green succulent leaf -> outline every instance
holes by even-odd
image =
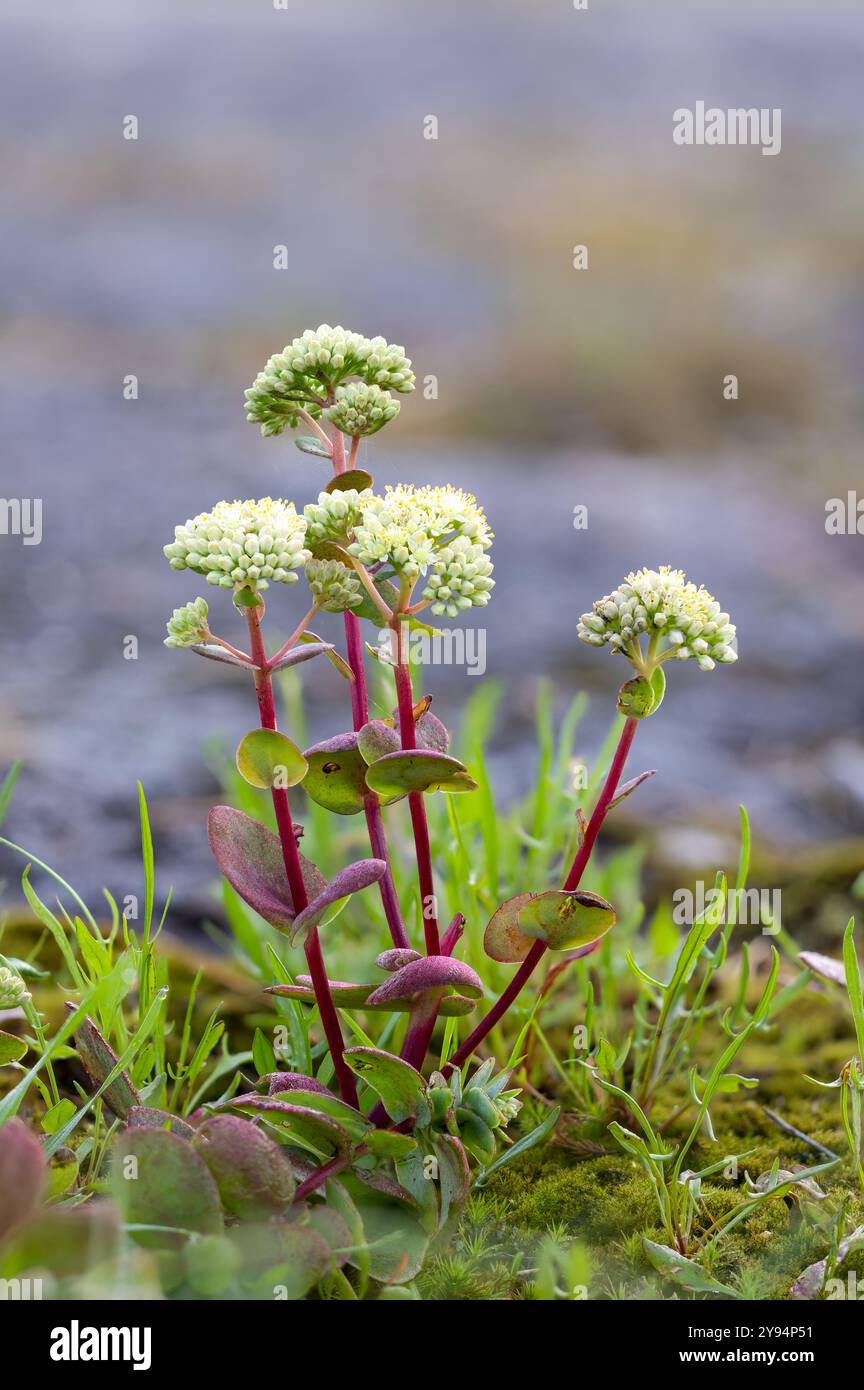
[[[476,791],[478,785],[460,761],[445,754],[422,750],[389,753],[380,758],[367,769],[366,780],[369,787],[383,797],[393,797],[404,793],[441,791],[449,793]]]
[[[368,790],[366,779],[367,763],[358,749],[358,735],[349,731],[315,745],[306,750],[305,757],[307,768],[303,782],[304,789],[313,801],[335,814],[344,815],[357,814],[363,810]]]
[[[236,765],[241,775],[248,784],[259,789],[287,788],[300,783],[308,771],[307,762],[299,748],[285,735],[275,730],[259,728],[246,734],[239,744],[236,754]]]
[[[374,480],[371,474],[362,469],[351,469],[337,475],[330,480],[323,490],[329,493],[350,490],[363,491],[372,487]]]
[[[534,896],[518,913],[518,927],[525,935],[544,942],[550,950],[570,950],[590,944],[598,940],[615,924],[616,914],[611,904],[598,895],[582,890],[567,891],[551,890]]]
[[[318,436],[294,436],[294,444],[301,452],[330,460],[332,456],[332,452]]]
[[[128,1225],[175,1227],[179,1232],[219,1233],[223,1223],[218,1187],[207,1166],[188,1142],[167,1131],[143,1128],[131,1128],[124,1131],[114,1140],[111,1183],[114,1195]],[[140,1244],[155,1245],[177,1243],[171,1236],[161,1232],[144,1231],[133,1234]]]
[[[420,1072],[402,1059],[385,1051],[368,1047],[354,1047],[345,1050],[345,1060],[358,1077],[376,1092],[392,1120],[398,1123],[409,1119],[415,1121],[419,1128],[423,1128],[431,1121],[431,1110],[426,1095],[426,1084]]]

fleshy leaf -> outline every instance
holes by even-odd
[[[371,764],[388,753],[401,751],[401,743],[400,736],[390,723],[382,720],[371,720],[357,732],[357,746],[366,764]]]
[[[418,749],[445,754],[449,749],[450,735],[444,723],[428,710],[432,697],[426,697],[414,711],[415,742]],[[395,730],[400,731],[399,711],[395,711],[393,721]]]
[[[117,1065],[118,1058],[94,1023],[87,1017],[74,1033],[74,1042],[84,1069],[97,1090]],[[140,1106],[141,1099],[125,1070],[111,1084],[103,1093],[104,1099],[117,1118],[126,1119],[132,1107]],[[69,1013],[74,1013],[76,1006],[68,1001],[65,1006]]]
[[[358,748],[358,735],[350,731],[309,747],[304,754],[308,767],[302,787],[315,802],[331,812],[342,815],[356,814],[364,809],[364,803],[368,790],[366,783],[366,763]]]
[[[268,1095],[272,1097],[287,1092],[300,1090],[307,1091],[315,1091],[326,1096],[335,1094],[313,1077],[298,1072],[275,1072],[260,1079],[268,1083]]]
[[[182,1118],[161,1109],[144,1105],[135,1105],[129,1111],[126,1124],[131,1128],[141,1128],[167,1130],[185,1139],[191,1139],[195,1132],[194,1127]]]
[[[532,939],[520,930],[518,921],[520,912],[530,903],[533,894],[526,892],[517,895],[506,901],[497,909],[488,923],[484,936],[484,950],[491,959],[505,963],[516,963],[524,960],[535,943]]]
[[[371,488],[373,484],[373,476],[364,470],[356,469],[351,469],[336,475],[329,481],[324,490],[329,493],[353,489],[359,492]]]
[[[325,653],[329,661],[342,676],[351,682],[355,679],[354,674],[349,665],[332,644],[324,642],[314,633],[307,629],[298,639],[299,643],[314,646],[319,650]],[[283,661],[272,665],[271,670],[275,671],[283,669]],[[285,658],[286,664],[295,664],[297,659],[289,663]]]
[[[290,934],[292,944],[296,944],[308,931],[319,924],[329,908],[344,899],[367,888],[381,879],[387,872],[387,862],[380,859],[366,859],[354,863],[341,870],[317,897],[295,918]]]
[[[254,1092],[237,1097],[230,1102],[231,1109],[267,1114],[270,1119],[278,1123],[287,1116],[286,1123],[293,1124],[298,1110],[307,1116],[311,1114],[317,1117],[336,1124],[347,1139],[360,1140],[370,1127],[369,1122],[360,1113],[337,1097],[326,1092],[311,1089],[307,1091],[299,1090],[291,1092],[291,1101],[284,1101],[278,1097],[263,1097]]]
[[[598,895],[581,890],[569,891],[551,890],[534,896],[522,909],[518,916],[519,930],[536,940],[542,940],[550,950],[568,950],[587,945],[599,939],[615,924],[616,914],[610,903]]]
[[[450,957],[435,955],[413,961],[394,973],[370,995],[368,1001],[371,1005],[409,998],[426,989],[450,986],[455,986],[465,997],[482,998],[483,988],[482,983],[476,972],[466,963]]]
[[[337,663],[333,658],[338,656],[333,645],[324,641],[307,631],[297,641],[303,645],[294,646],[269,668],[272,673],[284,670],[295,666],[313,658],[318,655],[325,654],[335,664],[345,665],[340,656]]]
[[[450,1219],[457,1215],[467,1199],[471,1185],[471,1175],[464,1147],[460,1139],[453,1135],[443,1134],[436,1136],[433,1142],[438,1161],[439,1207],[439,1230],[443,1230]]]
[[[310,455],[331,460],[332,452],[318,436],[294,436],[294,443],[298,450]]]
[[[799,953],[798,959],[812,972],[822,978],[845,987],[846,981],[844,966],[842,962],[816,952],[804,951]]]
[[[222,663],[240,667],[246,670],[250,670],[250,663],[242,660],[227,649],[215,643],[196,643],[189,649],[204,657]]]
[[[289,928],[294,920],[295,913],[280,843],[276,835],[241,811],[225,806],[217,806],[209,813],[208,830],[211,849],[221,872],[242,899],[272,925],[282,930]],[[301,868],[308,897],[314,900],[326,887],[326,881],[315,866],[300,855]]]
[[[449,793],[474,791],[478,786],[462,763],[446,754],[424,750],[396,752],[384,755],[367,769],[366,784],[385,798],[405,793],[441,791]]]
[[[25,1055],[28,1049],[28,1045],[25,1040],[0,1030],[0,1067],[18,1061]]]
[[[0,1241],[4,1240],[8,1232],[34,1214],[38,1207],[48,1179],[48,1164],[40,1143],[19,1118],[12,1118],[0,1131]]]
[[[219,1233],[223,1225],[219,1194],[216,1184],[208,1168],[188,1142],[167,1131],[144,1128],[128,1128],[116,1138],[113,1148],[112,1190],[128,1224],[173,1227],[201,1233]],[[164,1233],[140,1232],[132,1235],[144,1245],[163,1245],[172,1241]]]
[[[233,1215],[246,1220],[262,1219],[283,1213],[290,1204],[295,1190],[294,1177],[283,1148],[253,1124],[236,1116],[218,1115],[205,1120],[195,1135],[194,1146],[214,1177],[224,1208]]]
[[[399,1123],[406,1120],[414,1120],[419,1128],[423,1128],[431,1121],[431,1112],[426,1096],[426,1084],[421,1073],[404,1060],[388,1052],[368,1047],[354,1047],[345,1050],[344,1057],[351,1069],[377,1093],[392,1121]]]
[[[381,969],[388,972],[393,972],[416,960],[421,958],[421,953],[409,948],[391,948],[380,954],[376,959],[376,965]]]
[[[414,1151],[417,1146],[417,1141],[411,1135],[403,1134],[390,1130],[374,1130],[366,1136],[365,1143],[367,1148],[378,1157],[385,1158],[402,1158],[407,1154]]]
[[[236,765],[241,775],[248,784],[259,789],[270,789],[275,786],[285,788],[298,784],[307,773],[307,763],[299,748],[285,735],[275,730],[258,728],[246,734],[238,746],[236,754]]]
[[[380,1012],[409,1012],[411,1007],[411,997],[370,1004],[369,998],[378,988],[377,984],[360,984],[330,980],[331,995],[336,1008],[352,1009],[356,1008]],[[295,984],[284,984],[268,987],[264,992],[294,999],[303,1003],[314,1005],[316,1000],[309,976],[299,975]],[[448,995],[442,1000],[439,1011],[441,1017],[465,1016],[475,1008],[475,1001],[458,995]]]

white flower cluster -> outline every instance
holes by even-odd
[[[364,382],[351,382],[336,388],[336,401],[325,413],[328,419],[343,433],[352,437],[367,436],[375,433],[398,414],[401,407],[389,392],[376,385],[368,385]]]
[[[682,659],[695,658],[701,670],[712,670],[717,662],[730,664],[738,659],[734,646],[736,628],[711,594],[687,580],[683,571],[662,565],[658,570],[644,568],[628,575],[626,580],[610,594],[594,603],[592,612],[583,614],[578,625],[578,638],[590,645],[598,647],[608,643],[613,651],[620,651],[641,663],[640,640],[643,634],[662,639],[654,647],[654,660],[663,652],[662,640],[667,641],[666,655]]]
[[[441,550],[439,543],[446,538],[466,537],[482,552],[491,547],[492,535],[484,513],[471,495],[449,486],[413,488],[412,484],[386,488],[384,497],[372,496],[363,502],[362,518],[354,526],[354,539],[347,549],[366,565],[385,563],[398,575],[413,580],[435,563]]]
[[[362,520],[364,506],[374,497],[370,488],[360,491],[353,489],[322,491],[319,495],[317,503],[310,503],[303,509],[307,528],[307,539],[310,544],[327,541],[345,543],[353,531],[354,526]]]
[[[206,641],[210,635],[208,623],[208,605],[204,597],[199,597],[174,611],[167,623],[168,637],[163,641],[166,646],[172,648],[181,648],[190,647]]]
[[[313,597],[324,611],[337,612],[358,608],[363,604],[366,595],[362,582],[352,569],[337,560],[313,558],[307,561],[305,572]]]
[[[220,502],[209,512],[202,513],[175,529],[175,540],[163,550],[173,569],[180,570],[192,569],[205,576],[209,584],[231,589],[246,588],[263,591],[272,583],[294,583],[298,577],[295,571],[302,567],[311,553],[305,546],[306,520],[298,515],[292,503],[267,497],[259,500]]]
[[[298,411],[301,407],[316,419],[327,404],[328,394],[349,376],[359,376],[365,385],[405,393],[414,390],[415,378],[402,346],[388,344],[382,337],[369,338],[342,328],[324,324],[315,330],[307,330],[269,360],[245,394],[247,419],[260,425],[263,435],[279,434],[287,426],[294,428],[298,422]]]
[[[455,617],[459,611],[473,606],[482,607],[488,604],[495,581],[491,579],[493,565],[481,544],[460,535],[436,553],[434,564],[429,573],[423,597],[430,601],[431,614]]]

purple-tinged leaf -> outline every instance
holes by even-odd
[[[523,907],[518,916],[518,927],[526,936],[544,942],[549,950],[570,950],[588,945],[600,939],[617,922],[616,914],[610,903],[598,895],[584,890],[551,890],[533,896],[530,902]]]
[[[218,1189],[210,1172],[189,1142],[168,1131],[145,1128],[126,1128],[114,1141],[112,1164],[112,1190],[128,1224],[179,1228],[204,1234],[222,1231],[223,1222]],[[139,1243],[150,1246],[180,1243],[183,1237],[174,1238],[158,1232],[138,1232],[133,1235]]]
[[[607,814],[641,785],[645,781],[656,774],[657,769],[651,769],[644,772],[630,780],[621,787],[618,793],[610,803],[607,809]]]
[[[217,1185],[224,1208],[234,1216],[247,1220],[263,1219],[282,1214],[291,1203],[295,1188],[294,1176],[283,1148],[252,1123],[237,1116],[217,1115],[205,1121],[195,1135],[194,1147],[207,1166]]]
[[[361,1046],[346,1049],[344,1053],[345,1060],[354,1073],[375,1091],[393,1122],[399,1123],[411,1119],[422,1129],[431,1122],[431,1111],[426,1095],[426,1084],[421,1073],[400,1057],[379,1049]]]
[[[799,953],[798,959],[805,965],[807,969],[821,978],[845,987],[846,979],[843,962],[816,952],[804,951]]]
[[[320,1094],[329,1095],[335,1094],[313,1077],[298,1072],[274,1072],[260,1078],[268,1083],[268,1095],[272,1097],[286,1092],[299,1090],[310,1091],[316,1091]]]
[[[411,1000],[407,998],[375,1003],[369,1003],[369,997],[377,988],[377,984],[360,984],[329,980],[331,993],[335,1007],[345,1009],[358,1008],[372,1011],[401,1013],[410,1012]],[[293,999],[313,1006],[316,1002],[310,976],[299,975],[295,984],[282,984],[266,988],[263,992]],[[442,1000],[439,1011],[442,1017],[465,1016],[475,1008],[475,1001],[456,995],[448,995]]]
[[[0,1243],[4,1240],[9,1231],[32,1216],[38,1208],[48,1179],[48,1163],[40,1143],[20,1119],[14,1118],[0,1129]]]
[[[371,764],[389,753],[401,751],[401,738],[391,723],[381,720],[371,720],[357,732],[357,746],[366,764]]]
[[[331,644],[324,642],[314,633],[307,629],[297,640],[302,644],[318,644],[326,655],[328,660],[343,677],[349,681],[353,682],[355,678],[352,669],[345,660]],[[271,670],[281,670],[281,663],[272,666]]]
[[[130,1108],[127,1118],[127,1126],[136,1129],[140,1128],[166,1130],[184,1139],[191,1139],[195,1133],[194,1127],[185,1120],[159,1108],[142,1105],[137,1105]]]
[[[359,492],[369,489],[373,484],[373,476],[366,471],[358,469],[351,469],[336,475],[329,482],[323,490],[330,493],[353,489]]]
[[[367,764],[357,748],[358,735],[348,731],[316,744],[305,751],[308,770],[303,781],[303,788],[313,801],[335,814],[351,815],[363,811],[368,789],[365,778]]]
[[[520,930],[518,920],[520,912],[531,900],[533,895],[526,891],[505,901],[494,913],[487,926],[484,937],[484,950],[491,959],[504,963],[515,963],[524,961],[536,942]]]
[[[295,913],[280,843],[277,837],[265,827],[242,812],[226,806],[217,806],[209,813],[208,828],[211,849],[221,872],[242,899],[272,925],[283,931],[291,927]],[[326,881],[315,866],[300,855],[301,868],[308,896],[314,899],[325,889]]]
[[[250,1095],[233,1099],[231,1106],[249,1113],[266,1115],[270,1122],[279,1126],[287,1135],[326,1160],[331,1157],[348,1155],[352,1142],[349,1132],[335,1119],[307,1106],[303,1106],[273,1098]]]
[[[460,761],[443,753],[422,750],[396,752],[384,755],[366,770],[366,784],[383,797],[387,798],[413,792],[432,792],[461,793],[476,790],[477,784]]]
[[[295,919],[290,932],[291,943],[295,944],[311,929],[318,926],[330,907],[354,894],[363,890],[377,882],[386,874],[388,866],[384,859],[366,859],[354,863],[341,870]]]
[[[253,663],[242,659],[218,644],[206,643],[195,643],[190,649],[203,657],[223,663],[249,670]]]
[[[103,1084],[118,1062],[118,1058],[94,1023],[86,1017],[74,1034],[74,1042],[84,1069],[96,1089]],[[141,1100],[127,1073],[123,1071],[103,1093],[104,1099],[113,1113],[120,1119],[126,1119],[132,1107],[140,1105]],[[68,1001],[65,1007],[70,1014],[75,1012],[76,1006]]]
[[[292,648],[269,667],[271,673],[281,671],[295,666],[322,654],[330,655],[334,650],[333,644],[316,639]]]
[[[393,972],[416,960],[421,959],[421,953],[409,948],[393,948],[385,951],[376,958],[376,965],[381,969],[388,972]]]
[[[450,734],[443,722],[428,710],[432,697],[426,697],[415,709],[415,744],[418,749],[444,754],[448,753]],[[398,709],[394,714],[393,724],[396,730],[400,729]],[[398,740],[401,747],[401,733]]]
[[[482,998],[483,988],[482,983],[476,972],[464,962],[436,954],[413,961],[392,975],[368,997],[371,1005],[409,998],[427,989],[450,986],[454,986],[464,995],[475,998]]]

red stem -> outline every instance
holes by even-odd
[[[585,832],[583,840],[564,883],[564,890],[571,891],[578,886],[589,859],[610,803],[614,797],[635,733],[638,721],[629,718],[624,725],[614,757],[599,797]],[[545,943],[539,941],[534,944],[517,972],[494,1006],[457,1050],[442,1070],[446,1074],[464,1062],[506,1013],[519,994],[546,951]]]
[[[439,932],[432,870],[430,841],[423,792],[411,792],[408,798],[414,836],[427,955],[440,954]],[[402,750],[411,751],[416,748],[412,687],[409,667],[403,659],[401,624],[393,628],[397,653],[395,676]]]
[[[317,927],[307,932],[304,948],[324,1033],[332,1056],[342,1098],[355,1108],[359,1108],[356,1080],[343,1055],[344,1042],[323,959]],[[286,789],[273,787],[272,798],[285,867],[295,912],[299,913],[309,904]],[[246,611],[252,655],[255,665],[254,676],[261,726],[274,731],[277,727],[273,687],[260,625],[261,606]]]

